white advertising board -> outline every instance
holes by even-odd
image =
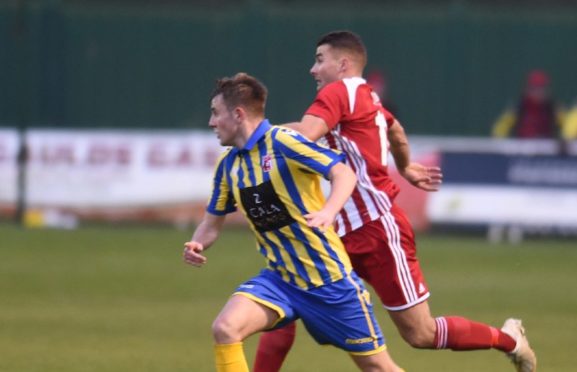
[[[144,206],[206,200],[210,192],[213,166],[222,148],[211,132],[174,131],[147,132],[129,131],[38,130],[28,131],[27,141],[29,160],[27,169],[26,198],[30,206],[83,208],[106,207],[125,207]],[[15,159],[18,142],[16,132],[4,130],[0,134],[0,203],[14,203],[16,195],[16,172]]]

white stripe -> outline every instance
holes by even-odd
[[[375,196],[381,195],[384,199],[383,201],[387,208],[386,209],[390,209],[391,204],[388,196],[385,192],[378,189],[372,182],[368,173],[367,166],[366,162],[363,156],[356,143],[350,139],[345,137],[340,137],[344,142],[352,148],[351,152],[355,155],[358,162],[362,165],[360,169],[362,169],[362,174],[364,182],[364,187],[376,194]]]
[[[341,213],[339,213],[336,217],[336,224],[338,227],[337,231],[336,231],[339,237],[341,237],[344,235],[345,231],[344,221]]]
[[[448,344],[448,325],[446,320],[443,316],[443,322],[444,330],[442,347],[445,348],[447,348]]]
[[[355,167],[358,180],[356,189],[359,193],[362,201],[369,214],[369,220],[374,221],[390,209],[391,203],[387,194],[374,186],[368,174],[366,161],[355,142],[347,138],[340,135],[340,124],[325,136],[331,139],[336,149],[346,153],[348,162]],[[355,230],[363,225],[363,220],[357,207],[352,198],[348,199],[340,213],[349,221],[350,228],[343,227],[344,230],[339,229],[340,234]],[[375,200],[371,199],[371,194]]]
[[[383,304],[383,306],[386,310],[391,311],[400,311],[408,309],[414,307],[414,306],[423,302],[427,300],[430,296],[430,292],[428,292],[415,301],[399,306],[387,306]]]
[[[362,226],[362,219],[360,216],[360,212],[355,203],[352,194],[347,200],[345,204],[342,209],[350,225],[350,230],[352,231],[357,229]],[[353,194],[359,190],[358,183],[353,192]],[[350,156],[347,156],[347,161],[351,161],[354,162]],[[358,165],[354,164],[355,168]]]
[[[404,280],[404,276],[402,274],[402,269],[400,264],[397,250],[393,247],[394,243],[393,242],[394,240],[390,228],[386,222],[384,218],[381,218],[381,222],[384,228],[387,235],[388,242],[388,246],[392,253],[396,268],[398,279],[399,277],[399,283],[403,292],[404,297],[406,302],[411,302],[410,294],[407,290]]]
[[[342,80],[346,87],[349,101],[349,107],[351,115],[354,111],[354,109],[356,98],[356,92],[359,86],[366,83],[366,81],[362,78],[358,77],[355,77],[351,78],[347,78]]]
[[[358,180],[357,188],[366,207],[369,212],[370,219],[375,220],[381,215],[381,222],[385,229],[389,242],[389,248],[394,258],[397,271],[402,291],[408,303],[416,303],[419,299],[406,257],[405,253],[400,243],[400,232],[395,220],[390,212],[391,206],[391,202],[386,193],[376,188],[373,184],[368,175],[366,162],[358,148],[355,142],[342,136],[333,136],[337,147],[340,151],[345,150],[348,156],[347,160],[351,161],[356,169]],[[359,211],[354,203],[353,199],[349,198],[341,212],[345,214],[351,225],[351,229],[354,230],[362,226],[362,219]],[[371,193],[374,197],[374,202],[370,197]]]
[[[434,320],[436,320],[437,328],[437,343],[436,348],[439,349],[444,349],[447,347],[448,331],[447,323],[445,318],[443,317],[439,317]]]
[[[391,207],[391,203],[386,193],[382,191],[375,187],[371,180],[367,170],[367,165],[365,160],[356,143],[345,137],[341,137],[343,141],[343,148],[345,145],[348,149],[347,153],[354,155],[355,162],[358,163],[357,174],[359,177],[360,181],[359,185],[365,189],[370,191],[375,197],[378,201],[382,202],[385,211],[388,211]]]
[[[436,328],[436,333],[437,343],[436,341],[435,347],[436,349],[440,349],[441,333],[441,327],[439,318],[435,318]]]
[[[415,302],[419,297],[416,291],[413,279],[411,275],[405,253],[400,243],[400,233],[397,225],[391,213],[388,213],[380,218],[386,229],[389,240],[389,248],[393,254],[401,286],[408,302]]]
[[[358,190],[365,207],[369,214],[369,219],[373,221],[390,211],[392,204],[386,192],[378,189],[373,183],[368,173],[366,160],[365,160],[356,143],[350,139],[340,135],[340,125],[338,125],[326,136],[331,138],[335,145],[335,148],[346,153],[348,162],[355,167],[358,180],[356,190]],[[339,226],[339,235],[341,236],[347,232],[355,230],[363,225],[363,221],[359,211],[352,198],[349,198],[341,210],[340,214],[350,222],[350,229],[347,229],[345,225]]]
[[[440,323],[438,318],[435,318],[436,327],[435,334],[436,338],[436,342],[434,346],[437,349],[439,349],[440,341]]]
[[[407,260],[405,251],[401,244],[401,234],[397,223],[394,216],[390,213],[387,213],[386,217],[392,225],[396,238],[396,247],[398,251],[402,258],[401,264],[404,269],[404,273],[406,277],[407,281],[406,283],[410,289],[412,296],[413,301],[418,298],[418,290],[416,285],[411,274],[410,268]]]
[[[345,223],[345,218],[350,224],[351,220],[351,215],[356,209],[352,198],[348,198],[337,217],[339,224],[337,234],[341,237],[346,234],[348,229]],[[335,143],[335,148],[340,151],[344,153],[341,142],[337,140],[339,137],[340,127],[339,123],[335,128],[324,137],[326,139],[327,145],[331,142]]]
[[[379,190],[373,185],[368,175],[366,162],[355,143],[343,137],[340,137],[339,145],[350,156],[348,157],[355,167],[358,180],[357,189],[360,194],[364,204],[367,209],[371,220],[374,220],[385,213],[390,209],[390,202],[386,193]],[[356,220],[357,218],[362,222],[359,210],[353,204]],[[375,202],[371,199],[370,195],[374,196]],[[352,214],[351,211],[347,211],[347,212]]]
[[[443,330],[443,335],[441,348],[447,348],[448,336],[448,326],[447,322],[445,318],[442,318]]]

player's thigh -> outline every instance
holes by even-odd
[[[374,288],[386,310],[399,310],[411,307],[429,298],[429,292],[426,284],[417,258],[413,232],[411,226],[403,216],[402,212],[397,209],[349,234],[342,238],[354,268],[356,272]]]
[[[351,273],[349,277],[312,290],[300,299],[297,309],[306,328],[313,338],[320,344],[331,344],[350,353],[363,354],[370,354],[385,349],[383,335],[375,318],[369,294],[355,274]]]
[[[370,355],[357,355],[351,354],[351,357],[360,370],[366,372],[395,372],[400,370],[398,366],[394,362],[386,350],[383,350],[378,353]]]
[[[279,317],[277,312],[247,297],[240,295],[234,295],[229,300],[218,315],[213,324],[213,333],[216,341],[220,343],[240,341],[255,333],[272,327],[277,321]]]

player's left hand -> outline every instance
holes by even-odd
[[[321,232],[325,232],[329,228],[331,227],[333,223],[335,218],[335,214],[323,209],[317,212],[313,212],[303,215],[307,222],[307,226],[314,228],[318,228]]]
[[[425,191],[438,191],[442,182],[443,176],[440,167],[428,167],[418,163],[410,163],[405,169],[400,171],[400,174],[409,182],[414,186]]]

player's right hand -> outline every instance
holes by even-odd
[[[422,165],[418,163],[410,163],[405,169],[399,171],[404,178],[414,186],[425,191],[431,192],[438,191],[442,183],[443,176],[440,167],[431,167]]]
[[[321,210],[316,212],[312,212],[305,215],[304,216],[308,226],[313,228],[317,228],[323,233],[329,228],[331,227],[334,222],[336,215],[324,209]]]
[[[191,265],[196,267],[200,267],[204,265],[207,261],[206,257],[199,253],[204,250],[203,244],[193,241],[191,241],[184,244],[185,248],[184,247],[183,258],[184,262]]]

